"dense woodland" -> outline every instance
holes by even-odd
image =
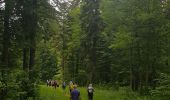
[[[148,95],[163,98],[159,100],[169,100],[170,96],[170,0],[0,0],[0,100],[26,100],[30,97],[36,97],[38,94],[38,84],[41,84],[48,79],[56,79],[62,81],[68,81],[72,80],[81,86],[86,86],[89,82],[97,85],[117,88],[120,87],[128,87],[133,91],[140,93],[142,95]]]

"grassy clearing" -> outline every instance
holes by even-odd
[[[63,90],[59,88],[55,89],[51,87],[48,87],[44,85],[41,85],[40,88],[39,92],[40,90],[39,95],[40,93],[40,99],[43,100],[68,100],[68,97],[64,95],[63,91],[61,91]]]
[[[141,97],[136,94],[133,93],[124,88],[122,88],[117,91],[108,90],[96,89],[95,90],[94,96],[94,100],[150,100],[145,97]],[[66,93],[65,95],[64,92],[61,88],[59,88],[55,89],[51,87],[47,87],[43,85],[41,85],[40,88],[40,96],[41,100],[69,100],[69,92],[67,88]],[[82,100],[88,100],[87,97],[87,95],[86,88],[80,87],[82,88],[78,88],[78,90],[80,90]]]

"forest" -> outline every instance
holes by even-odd
[[[170,100],[170,0],[0,0],[0,100],[67,100],[69,99],[42,99],[41,94],[42,91],[52,91],[44,86],[46,84],[46,80],[53,79],[58,80],[61,84],[64,80],[65,82],[74,81],[85,93],[85,87],[90,83],[94,84],[94,88],[97,88],[95,100]],[[99,95],[97,91],[104,91],[108,94],[108,98],[102,99],[103,92]],[[118,97],[125,96],[121,99],[115,98]],[[120,90],[123,92],[119,94]]]

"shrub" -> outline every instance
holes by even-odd
[[[170,76],[166,74],[161,73],[159,81],[157,87],[155,89],[151,91],[151,94],[156,98],[160,98],[157,100],[169,100],[170,96]]]

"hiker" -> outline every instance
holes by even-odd
[[[72,81],[70,81],[69,86],[70,93],[71,95],[71,91],[74,89],[74,85]]]
[[[66,94],[66,90],[65,92],[66,86],[66,82],[64,82],[63,81],[62,88],[64,92],[64,94]]]
[[[57,81],[57,87],[59,87],[59,81]]]
[[[81,100],[80,95],[80,93],[77,89],[77,85],[74,85],[74,89],[71,91],[71,95],[70,100]]]
[[[49,86],[52,86],[52,80],[49,80]]]
[[[51,80],[51,85],[53,88],[54,81],[55,80]]]
[[[65,90],[66,86],[66,83],[64,81],[62,85],[63,90]]]
[[[47,80],[46,82],[47,84],[47,88],[49,85],[49,80]]]
[[[93,95],[94,89],[92,85],[93,84],[89,84],[88,89],[87,87],[88,96],[89,100],[93,100]]]
[[[56,87],[58,87],[57,81],[55,80],[54,79],[53,84],[53,85],[56,90]]]

